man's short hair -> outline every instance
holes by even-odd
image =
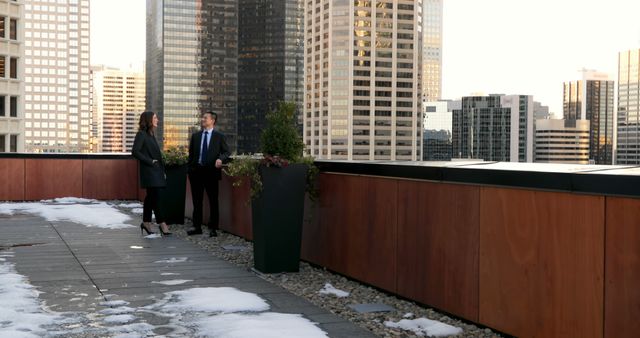
[[[214,112],[210,111],[206,111],[202,113],[202,117],[203,116],[206,114],[210,114],[214,122],[217,122],[218,114]]]

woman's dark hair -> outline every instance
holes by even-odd
[[[154,130],[153,123],[153,117],[156,113],[149,111],[145,111],[140,115],[139,126],[139,131],[143,131],[149,133],[149,134],[153,134]]]

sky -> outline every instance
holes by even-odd
[[[640,47],[640,0],[444,0],[443,43],[443,99],[455,99],[475,93],[497,93],[534,95],[534,99],[549,107],[559,117],[562,113],[562,82],[579,79],[581,68],[594,69],[609,73],[616,79],[618,52]],[[140,69],[145,58],[145,0],[91,0],[91,63],[125,68],[131,65]]]
[[[466,0],[444,0],[443,35],[443,98],[453,99],[479,92],[486,94],[495,93],[534,95],[534,99],[549,107],[558,117],[562,115],[562,82],[579,79],[581,68],[594,69],[609,73],[617,80],[617,62],[618,52],[640,47],[640,1],[634,0]]]
[[[146,22],[146,0],[90,0],[90,7],[91,65],[97,65],[102,64],[118,68],[132,68],[142,70],[142,65],[145,60]]]

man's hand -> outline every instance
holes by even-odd
[[[215,163],[215,167],[217,168],[221,168],[222,166],[222,161],[219,159],[217,159]]]

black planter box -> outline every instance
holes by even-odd
[[[252,200],[252,215],[254,250],[254,268],[265,273],[292,272],[298,272],[299,268],[302,228],[304,213],[304,207],[307,166],[303,164],[293,164],[286,167],[278,168],[261,166],[260,170],[263,186],[263,190],[257,198]]]
[[[160,206],[164,213],[165,219],[167,224],[184,224],[186,188],[187,170],[188,169],[187,165],[168,167],[165,169],[166,174],[166,187],[163,192],[162,197],[162,202]]]

